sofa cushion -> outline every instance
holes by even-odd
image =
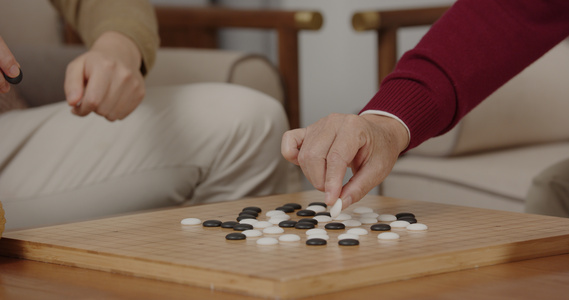
[[[548,167],[569,157],[569,141],[560,143],[544,144],[513,149],[476,154],[472,155],[447,158],[436,158],[408,155],[401,158],[395,165],[391,173],[382,185],[384,189],[384,194],[388,196],[400,196],[390,184],[395,184],[395,180],[401,180],[405,178],[425,178],[449,187],[460,187],[522,202],[534,177]],[[411,185],[406,187],[408,197],[410,192],[414,196],[409,198],[419,200],[425,195],[431,194],[430,190],[421,189]],[[471,201],[461,196],[461,199],[452,198],[448,200],[450,204],[464,204]],[[436,193],[444,195],[444,190]]]

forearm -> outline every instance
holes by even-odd
[[[393,72],[383,82],[379,91],[363,110],[382,110],[398,116],[409,128],[411,135],[409,148],[413,148],[427,139],[450,130],[463,116],[498,88],[562,40],[569,35],[569,1],[539,1],[535,0],[515,1],[464,0],[458,2],[436,23],[415,48],[404,55]]]

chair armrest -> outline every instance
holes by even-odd
[[[262,56],[233,51],[196,49],[186,48],[161,48],[158,52],[155,66],[146,79],[147,86],[158,86],[196,83],[201,82],[224,82],[237,84],[249,87],[265,93],[269,95],[283,103],[284,95],[281,79],[277,70],[267,59]]]

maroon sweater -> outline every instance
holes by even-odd
[[[432,27],[415,48],[405,53],[398,63],[394,71],[384,79],[378,92],[362,110],[381,110],[397,116],[408,126],[411,134],[409,150],[430,138],[447,132],[467,113],[497,89],[569,35],[569,0],[459,0]]]

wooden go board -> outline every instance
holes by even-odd
[[[426,232],[412,232],[405,229],[391,229],[402,237],[395,241],[378,240],[376,231],[360,237],[360,246],[338,246],[337,236],[347,230],[329,231],[330,239],[327,246],[307,246],[305,233],[301,229],[286,228],[284,233],[298,233],[302,238],[300,242],[263,246],[257,245],[254,238],[238,241],[227,241],[225,236],[231,229],[181,225],[180,221],[185,218],[233,220],[245,206],[259,206],[265,212],[289,202],[297,202],[305,207],[308,203],[323,200],[323,193],[314,191],[294,194],[247,199],[238,201],[156,211],[63,225],[9,232],[0,241],[0,253],[9,256],[175,282],[207,288],[272,298],[296,298],[422,276],[569,252],[569,219],[488,210],[372,196],[368,196],[345,211],[350,212],[358,206],[368,206],[378,213],[395,214],[401,212],[413,212],[420,222],[430,226]],[[369,230],[370,225],[359,226]],[[264,213],[259,216],[260,220],[265,218]],[[294,220],[300,218],[292,214]]]

